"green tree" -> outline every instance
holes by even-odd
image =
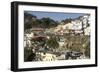
[[[41,19],[42,24],[44,28],[48,28],[57,26],[57,22],[52,19],[47,17],[46,19],[45,17]]]
[[[52,37],[48,39],[46,43],[47,45],[47,47],[48,45],[50,49],[51,48],[55,49],[59,47],[59,43],[57,41],[55,37]]]
[[[86,56],[90,58],[90,45],[89,43],[86,47],[85,53],[85,57]]]
[[[72,19],[71,18],[67,18],[67,19],[60,21],[66,23],[71,23]]]
[[[34,15],[30,14],[26,12],[24,14],[24,28],[25,30],[28,29],[32,28],[33,22],[38,18]]]
[[[32,54],[32,49],[28,49],[28,47],[24,47],[24,61],[26,62],[28,57],[29,57],[30,54]]]

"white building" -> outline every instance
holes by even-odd
[[[90,27],[89,23],[90,25],[90,15],[86,14],[87,15],[82,16],[79,18],[73,19],[70,23],[62,24],[58,25],[55,29],[54,32],[59,33],[61,35],[63,35],[65,33],[69,33],[69,30],[71,30],[75,32],[76,33],[82,33],[84,31],[82,29],[83,27],[86,35],[90,33],[90,31],[88,27]]]

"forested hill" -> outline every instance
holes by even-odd
[[[52,19],[48,17],[46,17],[39,19],[34,15],[28,13],[24,13],[24,22],[25,26],[24,24],[25,29],[29,29],[33,27],[37,27],[46,28],[56,27],[58,24],[58,22],[53,20],[54,19]]]
[[[45,16],[42,18],[41,19],[37,18],[37,16],[30,14],[26,12],[24,14],[24,26],[25,30],[28,29],[32,28],[33,27],[45,28],[43,29],[48,28],[48,29],[51,28],[58,27],[58,25],[63,25],[61,26],[66,25],[69,23],[74,24],[75,27],[78,26],[80,27],[83,23],[83,27],[88,27],[90,23],[89,22],[89,16],[91,15],[87,14],[84,16],[80,16],[76,18],[73,19],[69,18],[68,20],[67,16],[65,20],[61,20],[60,22],[58,21],[56,21],[52,19],[49,17],[45,17]],[[69,26],[70,26],[70,25],[69,24]],[[72,26],[72,28],[73,28],[73,27]]]

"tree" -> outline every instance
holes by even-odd
[[[67,18],[67,19],[60,21],[66,23],[71,23],[72,19],[71,18]]]
[[[85,57],[86,56],[90,58],[90,43],[88,43],[86,47],[85,53]]]
[[[24,47],[24,61],[26,62],[28,57],[32,54],[32,49],[27,49],[27,47]]]
[[[28,29],[32,28],[32,25],[34,21],[35,21],[37,17],[34,15],[30,14],[26,12],[24,14],[24,28],[25,30]]]
[[[55,49],[59,47],[59,43],[57,41],[55,37],[52,37],[48,39],[46,43],[49,48],[51,48]]]
[[[84,24],[82,20],[82,30],[83,36],[85,34],[84,29]]]
[[[41,19],[42,24],[44,28],[48,28],[57,26],[57,22],[52,19],[48,18],[45,18],[45,17]]]

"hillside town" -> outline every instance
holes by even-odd
[[[47,61],[64,60],[70,60],[85,59],[89,59],[90,57],[90,25],[90,15],[88,14],[84,14],[83,16],[79,16],[78,18],[71,19],[67,19],[60,22],[56,22],[53,20],[48,19],[50,18],[37,19],[36,16],[31,15],[26,13],[25,15],[24,13],[24,29],[25,27],[24,34],[24,60],[25,62],[34,61]]]

